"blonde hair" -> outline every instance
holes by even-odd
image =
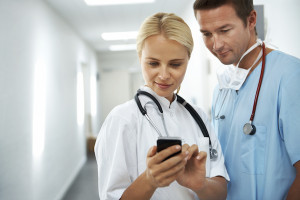
[[[161,34],[168,39],[176,41],[186,47],[189,58],[193,49],[193,45],[194,45],[191,31],[189,27],[182,18],[179,17],[172,13],[157,13],[145,19],[140,28],[137,38],[137,52],[140,57],[141,53],[145,40],[149,37],[155,35],[159,35]]]

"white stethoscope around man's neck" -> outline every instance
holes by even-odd
[[[264,73],[265,64],[266,54],[265,44],[262,41],[262,66],[259,80],[257,88],[253,105],[253,107],[249,122],[244,124],[243,129],[244,134],[249,135],[254,135],[256,131],[256,128],[253,122],[256,110],[256,107],[261,86]],[[227,90],[225,95],[223,99],[219,110],[216,116],[215,117],[216,120],[223,119],[225,119],[225,115],[223,115],[219,116],[220,112],[222,109],[226,98],[229,92],[229,90]],[[216,100],[214,108],[215,108],[219,98],[220,92],[219,92]],[[257,59],[252,66],[256,63],[259,59]],[[245,53],[240,60],[241,62],[241,60],[246,53]],[[251,52],[250,48],[248,51],[250,50]],[[238,67],[238,65],[236,66]],[[251,66],[250,68],[252,68]]]

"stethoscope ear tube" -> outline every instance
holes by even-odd
[[[183,105],[190,113],[193,117],[200,128],[204,136],[204,137],[208,137],[209,139],[209,144],[211,144],[211,143],[208,132],[205,125],[203,121],[198,114],[191,105],[184,100],[181,96],[177,95],[177,101]]]
[[[203,121],[195,109],[180,96],[177,93],[177,101],[183,105],[190,113],[195,120],[196,122],[200,128],[204,137],[208,137],[209,141],[209,147],[210,159],[216,159],[218,156],[217,150],[212,148],[211,140],[207,129]]]
[[[146,110],[142,107],[141,103],[138,97],[138,93],[137,93],[134,98],[135,98],[135,100],[139,109],[142,114],[143,115],[147,114]]]
[[[145,95],[152,99],[154,101],[158,108],[161,113],[163,113],[163,112],[162,108],[160,104],[154,96],[149,93],[145,91],[143,91],[139,89],[137,92],[137,94],[135,96],[135,100],[139,108],[143,115],[145,115],[147,113],[145,109],[142,106],[138,97],[140,94]]]

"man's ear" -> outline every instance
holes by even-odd
[[[257,14],[255,10],[252,10],[250,13],[250,14],[247,19],[248,24],[250,31],[255,29],[256,25]]]

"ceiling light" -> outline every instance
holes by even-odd
[[[108,41],[109,40],[123,40],[136,39],[138,32],[136,31],[133,31],[129,32],[115,32],[105,33],[101,34],[101,35],[103,39]]]
[[[156,1],[154,0],[84,0],[86,4],[90,6],[107,5],[111,5],[128,4],[133,4],[148,3],[152,3]]]
[[[123,51],[136,50],[136,44],[127,44],[123,45],[113,45],[109,46],[109,50],[112,51]]]

